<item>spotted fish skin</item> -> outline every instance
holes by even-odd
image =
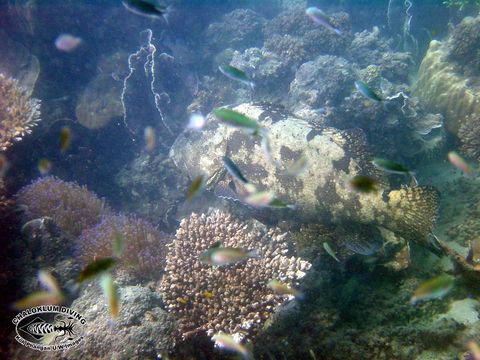
[[[178,137],[170,152],[170,156],[177,165],[191,176],[202,173],[211,176],[223,166],[222,157],[226,155],[240,167],[245,177],[261,191],[271,190],[284,202],[296,205],[296,217],[306,222],[322,219],[335,223],[353,222],[378,225],[382,226],[409,240],[423,242],[434,225],[438,207],[438,193],[432,188],[422,187],[390,189],[382,173],[371,164],[373,156],[369,151],[365,135],[361,129],[340,130],[333,128],[314,129],[305,121],[285,112],[274,112],[263,104],[255,104],[245,103],[233,109],[255,120],[269,133],[271,145],[271,156],[274,161],[268,161],[262,151],[260,139],[240,130],[222,125],[210,114],[207,125],[201,133],[185,132]],[[366,175],[380,180],[379,192],[370,194],[364,194],[353,191],[348,183],[356,175]],[[291,164],[303,155],[312,160],[307,170],[296,176],[289,175],[282,167]]]

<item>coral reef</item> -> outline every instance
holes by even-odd
[[[455,62],[460,66],[462,75],[469,76],[480,76],[480,69],[479,71],[480,64],[480,16],[475,18],[469,17],[464,18],[454,29],[448,40],[449,52],[448,59]]]
[[[166,243],[172,240],[170,236],[160,231],[149,223],[141,219],[132,216],[120,215],[105,215],[98,224],[83,231],[78,242],[79,254],[84,264],[88,264],[97,258],[112,256],[113,251],[112,246],[116,237],[120,237],[124,243],[124,249],[120,258],[120,262],[119,267],[139,276],[157,279],[161,276],[165,265]]]
[[[249,9],[237,9],[225,15],[224,15],[220,22],[211,23],[205,31],[205,35],[207,47],[214,51],[222,50],[228,47],[238,50],[243,50],[250,47],[261,45],[263,41],[263,32],[262,30],[265,20],[261,15]]]
[[[355,79],[351,66],[348,61],[340,57],[327,55],[319,57],[313,61],[306,62],[300,66],[296,73],[295,78],[290,85],[290,91],[289,96],[292,102],[304,104],[312,108],[338,105],[341,100],[350,92],[350,88]]]
[[[461,125],[458,131],[458,137],[461,143],[461,151],[465,154],[470,158],[478,160],[480,159],[480,117],[476,114],[469,117],[469,121]]]
[[[109,212],[103,200],[99,198],[85,187],[83,187],[74,182],[66,182],[52,176],[48,176],[36,180],[21,189],[17,195],[17,203],[23,208],[25,219],[28,221],[43,217],[51,217],[58,227],[69,236],[79,236],[83,230],[98,223],[103,215]]]
[[[480,22],[472,19],[467,19],[458,26],[448,40],[443,42],[433,40],[419,68],[418,77],[415,87],[415,92],[421,100],[427,110],[435,113],[439,112],[444,116],[446,129],[460,140],[463,149],[467,155],[477,159],[479,155],[474,135],[477,131],[478,119],[477,115],[480,111],[480,90],[475,77],[465,75],[477,70],[478,66],[472,63],[472,58],[478,58],[478,56],[469,54],[477,47],[471,48],[472,44],[478,36],[476,28]],[[459,60],[467,62],[459,64]],[[456,40],[456,36],[462,38]]]
[[[31,133],[32,127],[36,125],[40,119],[40,104],[39,100],[30,97],[26,92],[19,84],[17,80],[8,77],[0,73],[0,151],[6,150],[15,141],[21,140],[24,135]]]
[[[79,123],[89,129],[96,129],[104,127],[109,124],[112,118],[123,116],[123,108],[120,99],[122,91],[122,84],[118,79],[126,74],[125,64],[127,56],[126,53],[119,52],[110,55],[99,61],[97,74],[87,85],[78,99],[76,107],[76,117]]]
[[[169,311],[179,318],[179,332],[184,336],[198,332],[205,332],[209,335],[219,331],[235,334],[241,338],[257,333],[262,327],[278,305],[285,301],[287,297],[277,296],[266,286],[271,279],[277,279],[295,287],[298,281],[311,266],[308,262],[289,254],[288,233],[283,233],[277,228],[268,229],[257,222],[242,222],[225,213],[215,211],[208,215],[193,215],[182,220],[174,241],[169,245],[166,270],[161,285],[165,303]],[[250,259],[244,262],[222,267],[213,267],[200,261],[199,255],[217,241],[221,241],[223,246],[257,250],[260,259]]]
[[[305,15],[305,7],[294,7],[296,8],[286,10],[268,22],[265,26],[265,48],[277,54],[289,67],[293,65],[297,67],[307,60],[311,60],[321,54],[341,54],[348,44],[349,36],[339,36],[326,28],[313,24]],[[334,26],[338,27],[347,32],[349,27],[349,16],[345,13],[341,12],[330,15],[330,18]]]
[[[263,48],[249,48],[242,53],[234,52],[231,62],[232,65],[243,69],[251,69],[255,75],[254,79],[255,83],[255,94],[263,99],[263,101],[280,102],[288,91],[289,81],[293,78],[293,74],[289,68],[287,63],[282,61],[277,55]]]

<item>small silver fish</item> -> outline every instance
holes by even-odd
[[[251,359],[252,357],[251,353],[249,352],[247,348],[235,340],[231,335],[221,332],[217,333],[212,338],[218,346],[226,349],[227,350],[236,352],[241,355],[245,359]]]
[[[338,262],[340,262],[340,261],[335,254],[335,253],[328,243],[326,242],[324,242],[323,245],[324,248],[327,253],[334,259]]]
[[[151,126],[147,126],[144,130],[144,135],[145,147],[147,151],[147,152],[151,152],[154,150],[156,143],[156,138],[155,131]]]
[[[238,167],[229,157],[225,156],[223,156],[222,160],[225,168],[230,175],[234,178],[246,184],[248,181],[244,176]]]
[[[472,176],[474,173],[472,168],[459,154],[454,151],[450,151],[447,156],[450,163],[458,169],[464,174],[468,176]]]
[[[446,274],[441,275],[436,277],[428,280],[420,284],[417,288],[413,294],[411,298],[411,304],[414,305],[421,301],[426,301],[436,299],[440,299],[447,295],[450,292],[454,285],[454,277]]]
[[[100,283],[103,293],[106,298],[109,305],[109,310],[112,318],[117,318],[119,314],[119,299],[118,288],[110,274],[104,274],[101,278]]]
[[[306,9],[306,14],[311,20],[317,24],[322,26],[338,35],[342,35],[342,31],[336,28],[331,24],[329,19],[328,17],[323,11],[316,7],[310,7]]]
[[[219,71],[224,75],[229,78],[233,80],[238,81],[247,85],[251,87],[252,90],[254,90],[255,86],[254,82],[250,79],[244,71],[233,66],[227,64],[223,64],[218,67]]]
[[[286,284],[279,281],[275,279],[272,279],[267,285],[267,287],[271,288],[276,294],[283,295],[288,295],[293,296],[299,299],[303,298],[305,296],[301,292],[291,287]]]
[[[143,0],[122,0],[122,3],[126,9],[133,13],[137,15],[149,17],[154,18],[163,18],[168,25],[168,16],[172,8],[158,3],[153,3],[149,1]]]
[[[221,243],[217,242],[212,245],[209,249],[200,254],[200,260],[204,263],[216,266],[222,266],[235,263],[246,260],[250,258],[259,258],[259,256],[255,250],[247,250],[239,248],[227,247],[221,247]]]
[[[305,154],[302,154],[297,160],[293,162],[293,163],[286,171],[287,174],[293,176],[298,176],[302,174],[308,167],[308,160]]]

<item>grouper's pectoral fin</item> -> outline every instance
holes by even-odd
[[[441,253],[438,248],[434,247],[429,240],[438,215],[440,195],[438,191],[432,187],[428,186],[407,187],[405,186],[400,189],[388,192],[388,203],[390,228],[396,233],[408,241],[413,241],[419,244],[427,247],[436,253]]]

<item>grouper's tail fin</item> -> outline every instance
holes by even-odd
[[[394,224],[395,232],[406,239],[429,247],[429,236],[432,232],[434,226],[438,215],[440,196],[439,192],[435,188],[428,186],[405,187],[405,186],[400,189],[390,191],[388,195],[388,206],[390,210],[390,215]]]

